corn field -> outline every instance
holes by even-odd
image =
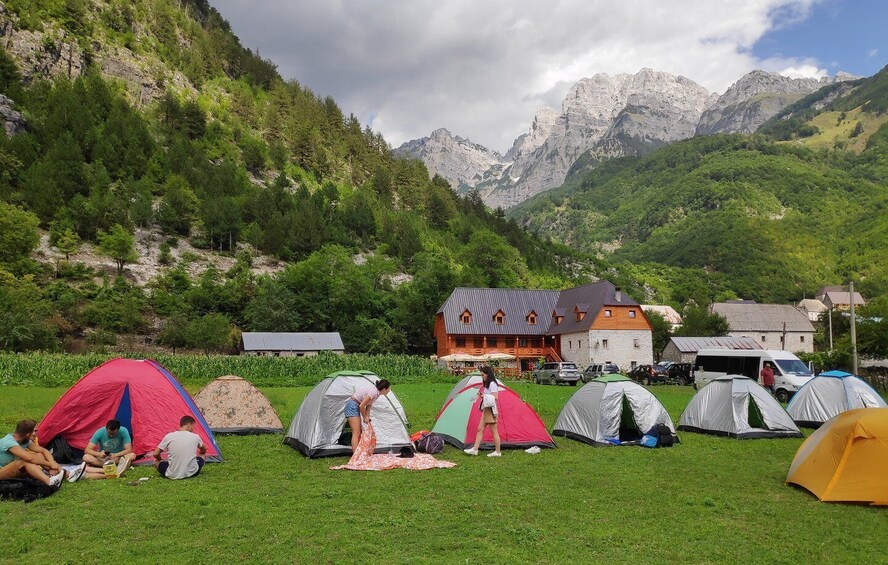
[[[436,370],[433,362],[425,358],[405,355],[323,354],[311,357],[287,357],[171,355],[165,354],[152,357],[173,373],[182,383],[199,385],[223,375],[238,375],[261,387],[288,386],[313,386],[330,373],[343,370],[369,370],[395,384],[421,382],[450,382],[455,380],[448,372]],[[67,354],[27,353],[20,354],[0,353],[0,385],[17,385],[54,387],[69,386],[92,369],[115,356],[104,354],[71,355]]]

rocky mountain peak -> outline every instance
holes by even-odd
[[[430,136],[406,142],[393,152],[398,156],[419,159],[423,161],[431,174],[437,174],[448,180],[454,189],[466,186],[474,187],[484,176],[485,172],[495,166],[501,167],[505,160],[499,153],[461,137],[455,136],[445,128],[438,128],[432,132]]]

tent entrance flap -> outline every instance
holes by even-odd
[[[750,395],[748,405],[748,423],[751,428],[770,429],[765,422],[760,409],[752,395]]]
[[[624,393],[622,397],[619,433],[619,441],[633,441],[641,439],[643,431],[639,430],[636,421],[635,416],[628,399]]]

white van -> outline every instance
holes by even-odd
[[[695,364],[695,388],[700,388],[716,378],[730,374],[740,374],[759,382],[760,372],[765,362],[770,362],[774,370],[775,380],[775,396],[781,402],[787,402],[789,398],[814,376],[809,368],[793,354],[783,350],[741,350],[719,349],[704,349],[698,351]]]

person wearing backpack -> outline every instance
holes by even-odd
[[[488,457],[501,457],[501,443],[497,425],[498,411],[497,406],[499,387],[493,369],[488,366],[483,366],[480,371],[485,375],[478,394],[481,398],[480,409],[482,414],[473,447],[465,449],[464,452],[469,455],[478,455],[485,427],[489,427],[493,437],[495,450],[488,455]]]

